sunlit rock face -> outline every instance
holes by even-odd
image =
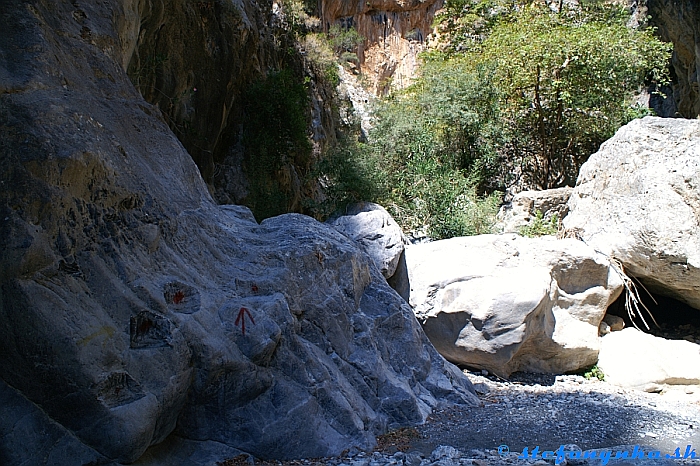
[[[646,117],[634,120],[622,128],[610,139],[581,167],[577,183],[568,202],[569,213],[562,223],[567,232],[573,232],[597,250],[620,261],[627,273],[639,279],[652,292],[676,299],[700,310],[700,123],[696,120]]]
[[[321,14],[324,30],[336,25],[346,28],[354,27],[365,40],[358,50],[358,58],[369,85],[375,93],[382,94],[391,89],[399,89],[407,86],[416,72],[418,65],[417,54],[424,50],[425,42],[432,31],[432,24],[436,11],[442,7],[444,0],[417,0],[403,1],[397,0],[361,1],[323,0]]]

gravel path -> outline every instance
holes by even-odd
[[[662,393],[650,393],[617,387],[604,382],[573,375],[558,376],[524,373],[514,374],[508,382],[474,373],[464,372],[475,385],[483,406],[476,408],[451,408],[435,412],[425,424],[414,429],[403,429],[380,439],[379,451],[371,452],[354,451],[343,457],[284,462],[285,465],[313,466],[318,465],[349,466],[439,466],[546,465],[550,464],[575,465],[700,465],[700,387],[663,387]],[[542,459],[542,451],[556,451],[562,445],[573,452],[594,450],[595,458],[583,459]],[[638,455],[633,459],[614,459],[617,451]],[[699,459],[682,458],[689,444]],[[240,458],[224,465],[251,464]],[[648,459],[654,450],[660,452],[661,459]],[[528,459],[519,458],[526,446],[530,455]],[[666,453],[673,456],[678,448],[680,458],[665,458]],[[539,447],[539,453],[531,457],[534,447]],[[280,462],[264,462],[270,466]]]
[[[700,459],[700,387],[668,387],[660,393],[649,393],[617,387],[594,379],[588,380],[580,376],[550,376],[538,374],[514,374],[510,381],[502,381],[467,372],[479,393],[484,407],[473,409],[453,409],[436,412],[426,424],[417,428],[423,438],[415,440],[415,447],[426,456],[440,445],[449,445],[461,451],[494,449],[501,445],[508,445],[510,451],[522,453],[524,448],[540,447],[540,451],[557,449],[560,445],[575,444],[584,450],[607,448],[625,445],[643,445],[672,455],[678,447],[684,452],[688,444],[695,446]]]

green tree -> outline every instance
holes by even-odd
[[[370,136],[370,145],[373,151],[381,157],[390,189],[385,204],[406,229],[427,229],[431,237],[438,238],[490,232],[497,207],[497,196],[484,201],[476,194],[490,190],[487,182],[494,178],[497,167],[497,148],[500,135],[496,130],[499,113],[497,88],[489,82],[493,71],[485,67],[471,69],[459,61],[433,61],[413,86],[387,100],[377,109],[378,121]]]
[[[289,69],[269,73],[265,79],[253,83],[243,94],[243,103],[246,114],[246,122],[243,135],[243,144],[246,155],[244,166],[251,184],[249,195],[245,202],[251,209],[258,220],[292,211],[293,193],[288,186],[281,182],[280,172],[293,166],[303,170],[310,165],[312,148],[307,132],[310,104],[307,90],[296,75]]]
[[[632,97],[648,79],[663,79],[670,48],[656,39],[650,30],[633,29],[626,26],[618,9],[593,2],[589,16],[586,9],[554,12],[548,6],[532,5],[500,20],[476,50],[469,52],[469,61],[492,64],[496,72],[496,81],[504,97],[502,108],[504,117],[520,136],[516,151],[526,157],[527,184],[544,189],[574,183],[580,166],[593,152],[621,126],[637,115],[639,110],[632,107]]]

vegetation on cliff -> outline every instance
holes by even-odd
[[[266,79],[253,83],[243,95],[243,103],[247,113],[248,121],[244,128],[243,141],[247,156],[244,165],[249,176],[251,188],[246,203],[260,219],[284,213],[284,209],[292,202],[289,189],[284,189],[275,174],[281,170],[285,164],[291,162],[298,167],[305,167],[309,165],[311,154],[311,144],[307,135],[309,97],[304,86],[288,68],[269,74]]]
[[[373,177],[384,179],[384,190],[367,193],[386,206],[406,229],[425,229],[435,238],[487,232],[501,198],[498,194],[511,187],[545,189],[574,184],[582,162],[620,127],[635,117],[648,114],[649,110],[634,103],[634,97],[647,82],[663,80],[670,48],[655,38],[651,29],[627,27],[629,12],[608,2],[586,1],[575,7],[563,3],[502,0],[448,0],[443,14],[438,18],[440,35],[437,47],[425,55],[422,73],[411,87],[386,99],[376,110],[377,121],[367,144],[354,143],[364,166],[373,165]],[[337,183],[348,183],[342,177]]]

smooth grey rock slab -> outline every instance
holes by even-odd
[[[339,231],[360,244],[369,255],[384,277],[388,279],[394,275],[405,246],[408,242],[400,227],[382,206],[372,203],[361,203],[349,206],[343,215],[329,219],[328,223]]]

